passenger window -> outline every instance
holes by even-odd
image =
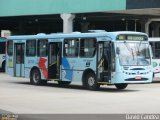
[[[47,45],[48,41],[49,40],[38,40],[38,56],[41,57],[46,57],[47,55],[47,47],[48,43]]]
[[[160,58],[160,42],[153,42],[151,43],[150,43],[152,47],[153,57],[153,58],[157,59],[155,58]]]
[[[26,56],[36,56],[36,40],[29,40],[27,41],[26,42]]]
[[[77,39],[65,39],[64,42],[64,56],[69,57],[77,57],[78,55],[78,50],[79,46],[78,48],[79,44],[79,40]]]
[[[0,48],[1,46],[0,53],[1,54],[5,54],[5,44],[7,43],[4,42],[0,42]]]
[[[85,39],[81,39],[80,42],[80,56],[83,57],[93,57],[95,55],[96,49],[96,39],[94,38],[83,38]]]

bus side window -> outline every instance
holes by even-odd
[[[160,58],[160,42],[150,42],[151,48],[152,48],[153,56],[154,59]]]
[[[95,55],[96,49],[96,39],[94,38],[84,38],[86,39],[81,39],[80,42],[80,56],[83,57],[93,57]]]
[[[0,42],[0,48],[1,46],[0,53],[1,54],[5,54],[5,42]]]
[[[26,56],[35,56],[36,54],[36,40],[30,40],[26,41]]]
[[[155,56],[156,58],[160,58],[160,42],[156,42],[155,47]]]
[[[65,39],[64,42],[64,56],[69,57],[77,57],[78,56],[78,52],[79,40],[77,39]]]
[[[38,40],[38,48],[37,46],[38,50],[38,56],[41,57],[46,57],[47,55],[47,50],[48,40],[42,39],[44,40],[40,39],[42,40]]]

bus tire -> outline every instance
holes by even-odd
[[[5,62],[3,62],[2,65],[2,71],[5,72]]]
[[[69,81],[58,81],[58,83],[59,85],[64,87],[69,86],[71,82]]]
[[[125,83],[121,83],[123,84],[115,84],[116,88],[120,90],[124,89],[129,85]]]
[[[91,72],[92,73],[87,74],[86,79],[87,89],[92,90],[97,90],[101,87],[99,86],[101,85],[97,84],[95,74]]]
[[[38,85],[42,84],[41,75],[38,69],[34,69],[31,71],[30,80],[31,84]]]

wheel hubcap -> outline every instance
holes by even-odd
[[[36,83],[38,81],[39,77],[37,73],[34,73],[33,75],[33,79]]]
[[[95,83],[95,79],[93,77],[89,77],[88,82],[89,86],[93,86]]]

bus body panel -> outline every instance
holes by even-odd
[[[92,58],[78,58],[80,57],[76,58],[62,58],[62,80],[67,81],[73,81],[71,80],[77,81],[81,81],[82,79],[83,72],[87,69],[92,69],[90,70],[96,71],[96,58],[95,56]],[[96,72],[95,73],[96,75]]]
[[[37,57],[26,57],[25,60],[25,77],[28,78],[30,77],[31,70],[33,67],[37,67],[37,65],[38,61],[37,63],[38,59]]]

